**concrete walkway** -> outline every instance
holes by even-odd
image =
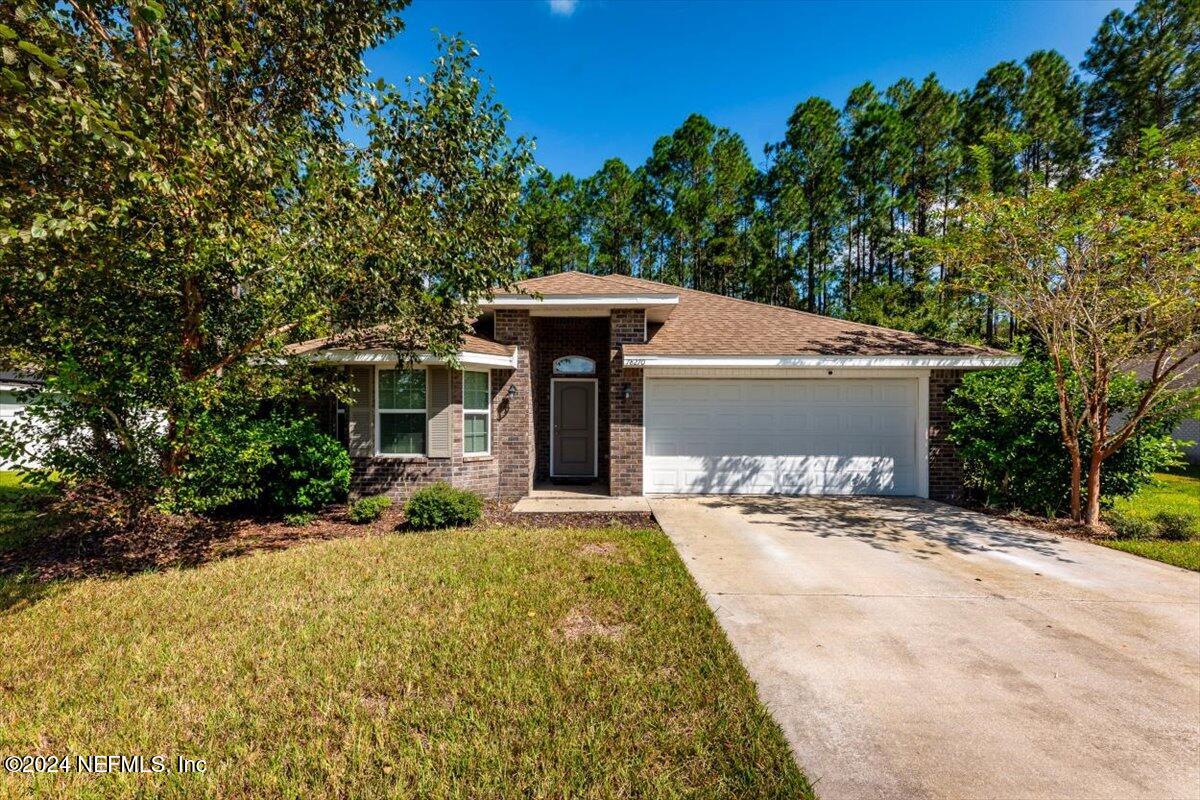
[[[539,484],[526,496],[520,499],[513,507],[514,513],[650,513],[650,508],[646,498],[642,496],[610,496],[606,484],[567,485]]]
[[[1087,543],[1053,537],[931,501],[872,498],[701,498],[651,498],[651,509],[682,555],[823,800],[883,798],[1114,798],[1200,798],[1200,575]]]

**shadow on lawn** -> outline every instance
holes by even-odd
[[[277,551],[310,542],[414,532],[405,522],[402,509],[394,506],[378,520],[364,525],[350,522],[344,506],[334,506],[316,515],[311,523],[300,527],[287,525],[277,516],[253,515],[201,517],[171,517],[159,515],[135,530],[103,534],[74,532],[63,518],[56,519],[44,504],[36,514],[15,515],[16,505],[10,504],[0,516],[0,615],[13,608],[36,603],[64,581],[119,577],[153,570],[198,567],[210,562],[266,551]],[[640,513],[552,514],[513,514],[511,504],[490,502],[476,527],[605,527],[615,525],[634,528],[656,527],[650,514]]]

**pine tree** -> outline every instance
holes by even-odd
[[[843,166],[843,138],[838,113],[831,103],[821,98],[811,98],[797,106],[789,120],[784,141],[778,149],[779,166],[783,179],[798,187],[802,200],[802,225],[805,293],[804,306],[812,312],[822,308],[818,293],[825,281],[837,250],[837,239],[842,225],[841,178]]]
[[[1131,13],[1115,9],[1106,17],[1087,52],[1083,67],[1096,77],[1088,89],[1087,106],[1089,121],[1097,138],[1103,140],[1105,154],[1110,159],[1129,153],[1145,128],[1156,127],[1167,135],[1194,136],[1200,128],[1200,4],[1193,0],[1141,0]]]

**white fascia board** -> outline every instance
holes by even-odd
[[[719,367],[840,368],[875,368],[884,369],[907,368],[932,369],[980,369],[1015,366],[1021,363],[1021,356],[705,356],[636,355],[623,357],[623,367]]]
[[[561,307],[582,307],[639,308],[648,306],[677,305],[680,297],[675,294],[654,293],[642,295],[580,295],[546,294],[538,296],[524,295],[499,295],[480,303],[481,306],[496,309],[515,309]]]
[[[307,358],[317,362],[331,364],[394,364],[400,361],[397,351],[389,349],[354,350],[344,349],[331,349],[312,354]],[[458,361],[461,365],[494,367],[513,370],[517,365],[516,353],[507,356],[463,351],[458,354]],[[411,362],[429,365],[445,365],[446,361],[426,353],[412,355]]]

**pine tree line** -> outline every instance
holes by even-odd
[[[782,140],[766,147],[762,164],[756,166],[741,137],[695,113],[656,143],[648,160],[634,170],[615,157],[583,180],[539,169],[524,185],[521,217],[524,271],[532,276],[567,270],[636,275],[684,286],[953,338],[992,341],[1014,335],[1013,325],[977,297],[955,294],[945,268],[913,245],[918,238],[944,236],[953,208],[969,193],[985,189],[1004,194],[1025,194],[1036,188],[1072,185],[1136,145],[1143,129],[1155,127],[1170,137],[1195,136],[1200,129],[1200,2],[1196,0],[1141,0],[1132,12],[1112,11],[1103,22],[1078,71],[1056,51],[1037,51],[1021,62],[1005,61],[990,68],[971,90],[951,91],[933,73],[919,82],[903,78],[884,90],[867,82],[853,89],[840,110],[823,98],[809,98],[794,108]]]

